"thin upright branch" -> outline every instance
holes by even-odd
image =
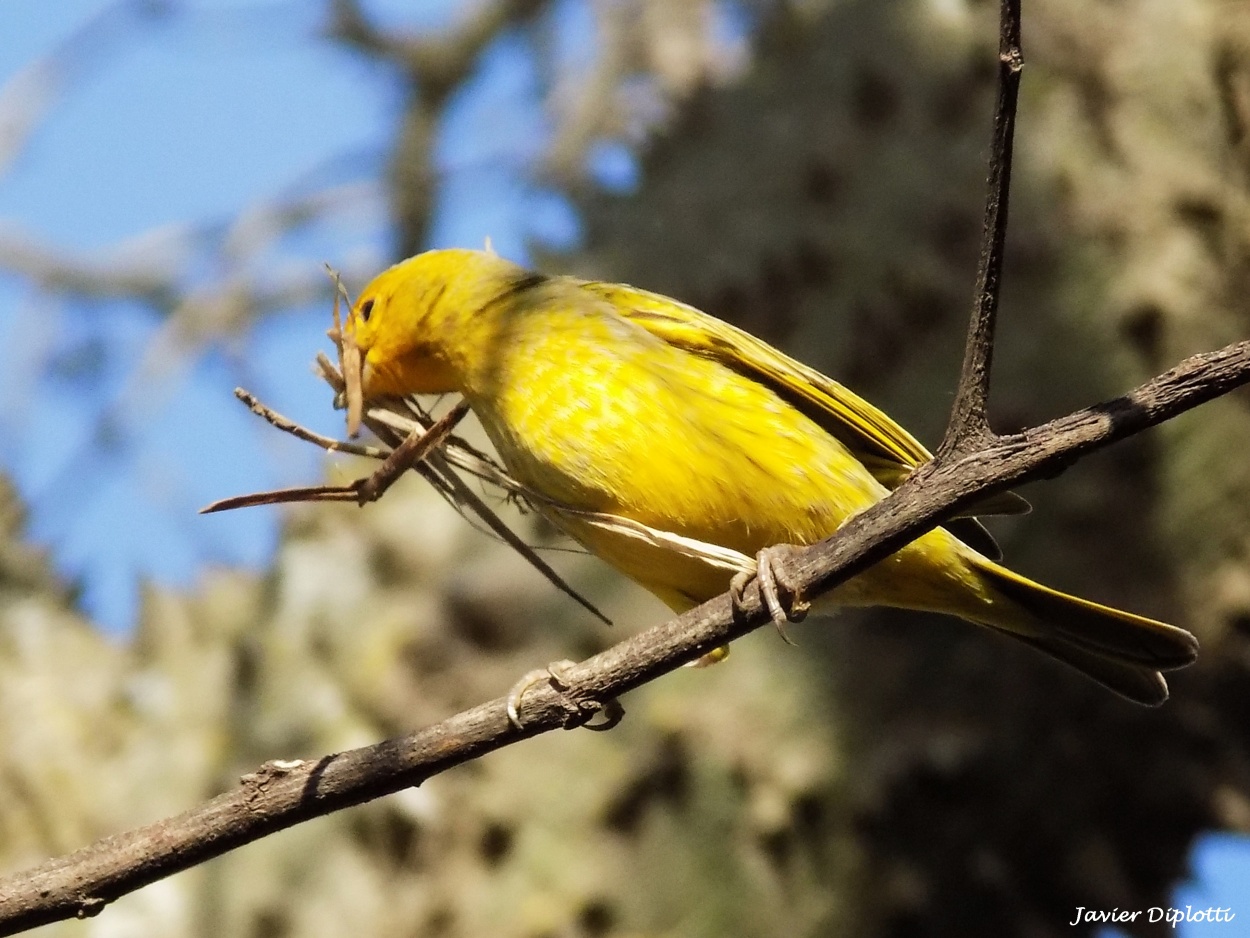
[[[1023,66],[1019,0],[1000,0],[999,78],[994,120],[980,256],[961,378],[957,389],[947,430],[937,453],[941,457],[974,448],[992,437],[987,415],[995,332],[1008,218],[1009,193],[1019,86]]]

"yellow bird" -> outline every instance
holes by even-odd
[[[810,544],[830,535],[850,517],[882,498],[931,455],[908,432],[853,392],[744,332],[680,302],[628,286],[542,275],[483,251],[441,250],[417,255],[381,273],[361,292],[344,327],[361,354],[364,397],[459,392],[476,413],[511,476],[550,502],[582,511],[613,514],[657,530],[754,556],[774,544]],[[1131,700],[1157,706],[1168,696],[1160,671],[1186,666],[1197,656],[1195,637],[1182,629],[1063,594],[1022,577],[989,560],[993,542],[970,517],[933,530],[827,595],[835,604],[888,606],[952,614],[1002,632],[1046,652]],[[728,590],[733,572],[722,567],[594,524],[572,513],[547,512],[573,539],[681,612]],[[1011,510],[1024,502],[1009,496],[991,500],[988,510]]]

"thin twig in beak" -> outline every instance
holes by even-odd
[[[349,437],[354,438],[358,436],[363,420],[362,355],[352,335],[344,329],[340,313],[340,303],[347,295],[338,272],[327,264],[326,269],[335,286],[335,295],[333,309],[333,328],[327,334],[335,344],[338,352],[340,370],[345,382],[347,410],[347,428]]]
[[[361,353],[350,333],[344,336],[340,354],[342,371],[346,387],[347,413],[347,429],[349,437],[354,438],[359,435],[363,417],[362,362]]]

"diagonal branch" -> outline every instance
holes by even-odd
[[[418,784],[433,775],[524,738],[583,723],[596,713],[600,701],[610,700],[771,621],[753,592],[744,599],[745,615],[736,621],[728,593],[625,641],[563,672],[564,692],[542,683],[526,691],[522,730],[508,722],[506,696],[485,703],[411,735],[309,761],[271,762],[242,779],[239,787],[176,817],[117,835],[0,881],[0,935],[8,935],[49,922],[98,914],[107,903],[152,882],[297,823]],[[850,521],[834,537],[797,553],[793,576],[803,589],[827,590],[902,546],[976,498],[1026,481],[1052,474],[1091,452],[1167,420],[1250,381],[1250,340],[1190,359],[1122,397],[1071,414],[1023,433],[999,439],[957,460],[932,463],[880,503]]]

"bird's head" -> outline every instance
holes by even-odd
[[[366,286],[353,305],[344,328],[345,369],[352,370],[347,358],[358,354],[360,393],[366,399],[384,396],[464,391],[464,376],[474,351],[474,337],[484,324],[476,314],[507,289],[507,285],[529,275],[524,269],[490,252],[447,248],[417,255],[387,269]],[[347,375],[349,388],[349,428],[354,432],[359,423],[359,404],[353,419],[351,377]]]

